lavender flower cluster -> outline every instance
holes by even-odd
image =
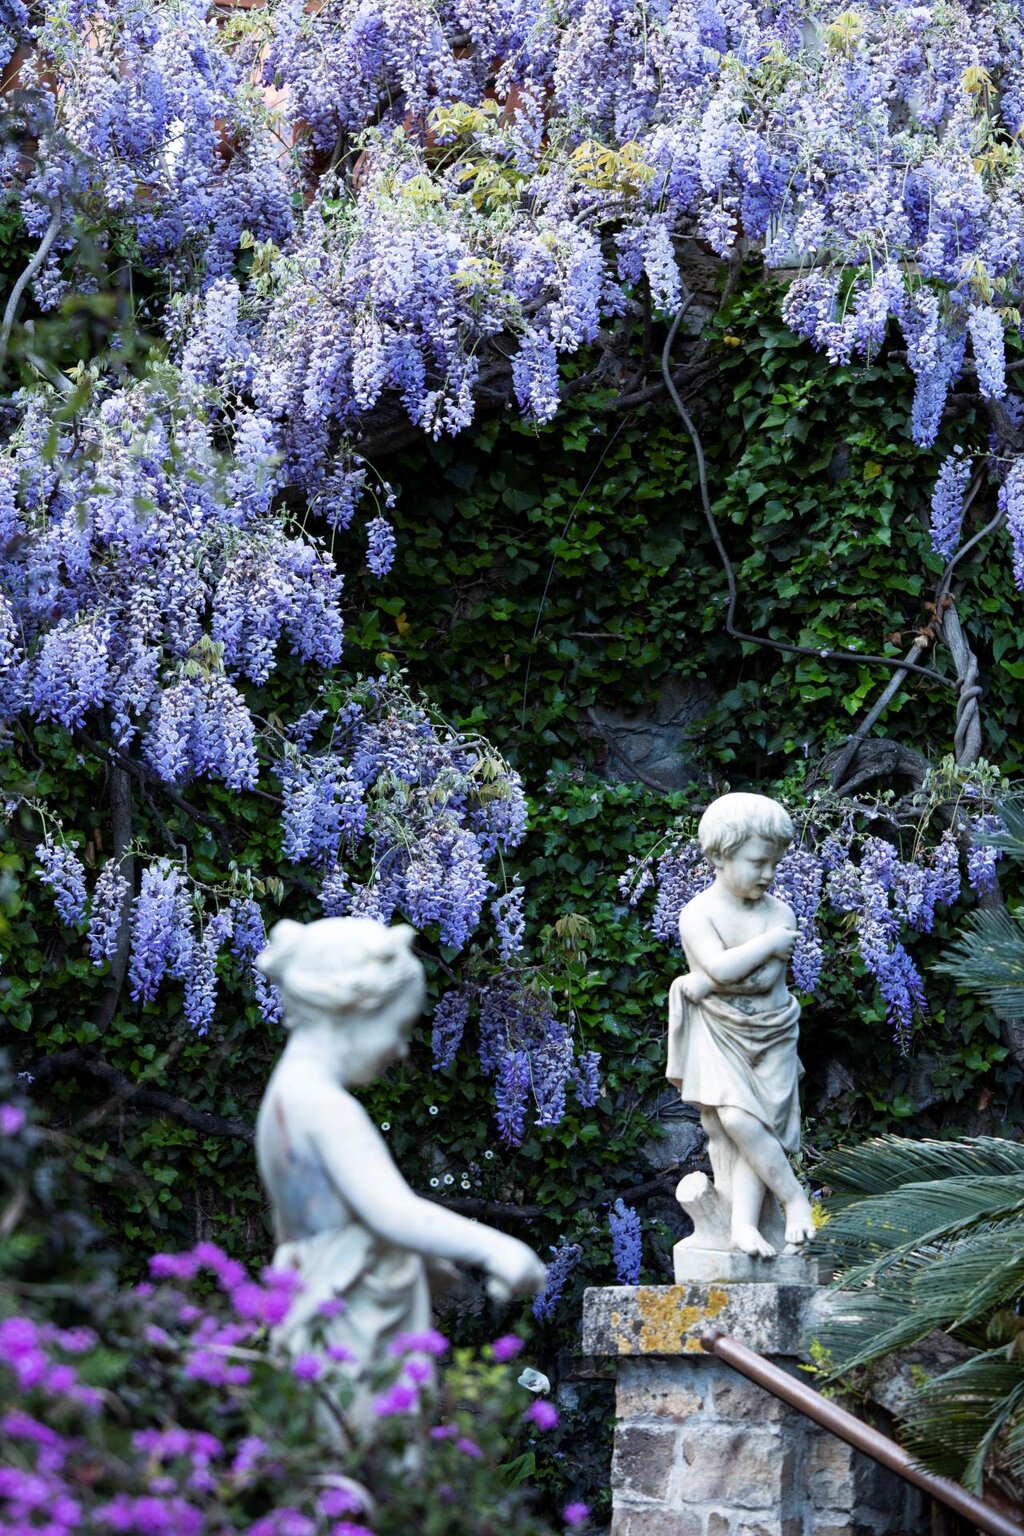
[[[244,228],[265,239],[285,240],[293,227],[290,192],[263,103],[248,88],[251,70],[243,52],[226,48],[204,5],[193,3],[170,7],[131,0],[110,0],[91,11],[78,4],[38,13],[17,28],[25,49],[16,80],[35,122],[37,147],[29,163],[15,151],[6,155],[5,180],[16,175],[29,234],[38,238],[55,218],[58,231],[47,260],[33,282],[37,301],[46,309],[58,302],[74,279],[79,216],[110,224],[122,241],[131,243],[144,263],[160,264],[181,281],[198,269],[207,283],[230,271]]]
[[[143,869],[138,894],[133,897],[128,881],[115,858],[105,862],[89,894],[85,867],[76,851],[51,833],[35,850],[42,880],[50,887],[60,920],[71,928],[87,924],[88,946],[97,967],[113,959],[126,917],[131,928],[128,979],[133,1000],[150,1002],[166,979],[183,985],[183,1012],[187,1023],[198,1036],[207,1034],[214,1015],[219,957],[228,943],[269,1024],[280,1021],[280,1004],[276,989],[255,969],[254,960],[267,941],[260,909],[252,897],[232,895],[223,906],[208,914],[201,891],[182,868],[164,857]]]
[[[113,245],[162,270],[170,301],[145,316],[165,328],[168,357],[141,376],[96,373],[69,415],[65,393],[47,379],[16,394],[17,426],[0,455],[0,731],[23,713],[76,730],[98,726],[171,785],[204,776],[245,791],[271,756],[282,788],[284,857],[317,867],[325,911],[405,915],[456,949],[467,942],[494,891],[485,866],[520,837],[525,805],[516,776],[381,689],[314,750],[316,728],[272,742],[253,715],[248,687],[268,682],[285,654],[331,669],[342,654],[341,573],[329,548],[284,512],[284,492],[318,510],[342,540],[366,491],[378,499],[366,530],[366,566],[384,580],[396,552],[388,500],[357,448],[369,415],[390,402],[430,435],[455,434],[470,424],[489,342],[505,336],[520,410],[544,422],[559,406],[559,364],[622,315],[640,283],[664,314],[679,304],[678,243],[695,235],[723,254],[756,244],[770,266],[803,268],[784,300],[788,322],[837,361],[875,353],[894,323],[902,332],[915,385],[912,432],[921,445],[934,442],[950,390],[968,367],[991,402],[1006,401],[1005,331],[1016,324],[1024,217],[1024,18],[1019,7],[959,0],[936,6],[878,0],[854,13],[831,0],[807,16],[788,3],[671,0],[437,0],[329,0],[314,9],[286,0],[258,27],[214,25],[202,1],[108,0],[92,15],[76,1],[56,8],[7,7],[0,50],[21,46],[0,175],[43,256],[31,280],[36,304],[52,307],[69,285],[89,286],[79,228],[108,228]],[[206,1028],[218,952],[229,932],[205,913],[183,870],[175,894],[154,864],[133,907],[133,986],[141,1000],[166,976],[190,986],[189,1017]],[[524,1093],[556,1119],[571,1047],[527,1012],[495,1065],[509,1140],[521,1135]],[[710,876],[690,850],[673,850],[659,872],[658,926],[667,937],[682,902]],[[957,545],[967,455],[947,458],[935,493],[932,536],[944,556]],[[814,872],[795,863],[779,876],[803,919],[798,984],[815,983]],[[920,988],[880,918],[864,952],[890,967],[893,1016],[904,1022]],[[65,853],[49,842],[40,864],[66,922],[80,925],[89,907]],[[94,960],[112,955],[126,894],[105,887],[95,893],[88,940]],[[1024,466],[1007,465],[999,498],[1024,588]],[[504,958],[522,943],[522,899],[513,891],[493,902]],[[178,948],[160,949],[154,912],[174,905]],[[350,864],[361,849],[374,871],[360,882]]]
[[[1006,396],[1005,327],[1016,325],[1024,163],[1017,132],[1024,117],[1024,18],[1016,6],[958,0],[939,6],[879,0],[855,12],[832,0],[807,15],[784,0],[756,7],[725,0],[571,0],[557,11],[541,0],[442,0],[425,10],[413,0],[330,0],[312,9],[294,0],[275,7],[265,30],[213,28],[201,3],[169,7],[152,0],[111,0],[88,28],[13,4],[0,45],[28,44],[19,74],[36,154],[5,153],[4,176],[36,239],[56,220],[49,256],[33,280],[38,302],[52,304],[75,269],[75,219],[112,223],[145,260],[163,264],[178,291],[167,323],[184,376],[210,390],[237,460],[232,476],[235,505],[264,506],[275,485],[290,482],[343,508],[366,480],[353,445],[363,418],[389,394],[429,433],[456,433],[472,420],[483,345],[501,331],[514,334],[513,378],[521,408],[543,421],[558,407],[558,358],[591,341],[643,278],[662,311],[678,304],[677,240],[696,234],[721,253],[758,244],[770,266],[808,266],[786,295],[789,322],[838,361],[878,351],[890,320],[902,330],[916,384],[912,430],[922,444],[934,441],[949,390],[969,363],[986,398]],[[392,557],[392,529],[380,514],[369,523],[369,568],[384,575]],[[264,253],[241,289],[231,271],[241,244]],[[358,166],[347,185],[321,170],[326,160]],[[200,293],[184,294],[194,272]]]
[[[355,685],[336,714],[321,721],[331,743],[320,752],[290,744],[277,771],[283,790],[284,855],[292,862],[311,862],[322,871],[321,902],[330,914],[371,915],[387,923],[397,909],[419,929],[435,929],[442,943],[460,949],[479,924],[487,896],[494,887],[485,869],[494,855],[515,851],[526,829],[526,802],[520,779],[484,741],[463,737],[431,719],[396,677],[385,676]],[[511,954],[522,935],[521,893],[516,888],[496,901],[496,919],[502,954]],[[342,861],[364,847],[372,854],[372,872],[365,882],[350,879]]]
[[[197,775],[216,778],[234,788],[252,787],[257,773],[254,721],[240,686],[244,680],[264,683],[277,664],[282,639],[301,658],[328,668],[338,661],[341,649],[340,578],[329,555],[308,540],[288,533],[281,519],[231,501],[213,430],[194,391],[155,379],[99,391],[96,407],[76,427],[86,438],[88,452],[71,453],[67,430],[55,420],[57,401],[40,394],[25,398],[22,419],[0,459],[0,521],[6,602],[0,617],[0,706],[5,724],[24,710],[74,730],[109,713],[116,746],[127,749],[140,736],[143,753],[161,778],[177,785]]]
[[[52,403],[33,397],[0,467],[0,532],[5,540],[7,592],[0,616],[0,706],[8,723],[24,709],[73,729],[109,716],[119,750],[136,747],[157,778],[172,786],[205,776],[239,790],[255,788],[260,772],[258,744],[278,754],[285,859],[320,868],[325,910],[370,913],[387,921],[397,908],[418,927],[436,926],[442,942],[461,948],[479,923],[492,883],[485,869],[495,854],[513,851],[524,833],[527,809],[519,780],[483,742],[462,739],[432,722],[396,682],[370,681],[336,721],[328,748],[309,750],[324,713],[276,741],[259,732],[244,685],[265,682],[278,663],[281,641],[303,660],[332,668],[341,654],[340,579],[328,554],[312,540],[295,536],[261,506],[255,514],[228,498],[208,421],[187,415],[189,391],[174,400],[156,383],[108,393],[86,430],[92,435],[89,459],[43,451],[53,427]],[[145,871],[133,908],[131,980],[134,997],[149,1001],[165,976],[185,984],[185,1017],[200,1034],[210,1025],[218,951],[231,932],[235,892],[223,917],[205,917],[203,896],[185,872],[157,863]],[[39,848],[40,871],[69,927],[85,921],[86,877],[73,850],[48,837]],[[89,942],[96,963],[112,957],[125,895],[111,872],[95,888]],[[514,891],[496,903],[502,951],[510,955],[522,940],[522,894]],[[363,885],[348,879],[344,862],[364,846],[372,857],[373,877]],[[261,1006],[275,1017],[276,1000],[257,976]]]

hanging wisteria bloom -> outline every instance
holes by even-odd
[[[466,990],[452,990],[445,994],[435,1008],[432,1021],[432,1049],[435,1069],[445,1068],[451,1065],[462,1041],[469,1013],[470,999]]]
[[[74,849],[48,836],[36,849],[36,858],[40,866],[42,879],[50,889],[61,921],[71,928],[85,921],[87,900],[84,868]]]
[[[535,1299],[532,1305],[534,1316],[540,1320],[550,1319],[555,1315],[565,1284],[582,1257],[582,1247],[577,1243],[570,1243],[562,1239],[557,1246],[551,1249],[552,1259],[548,1262],[545,1288]]]
[[[114,957],[119,940],[125,906],[131,895],[129,882],[116,859],[108,859],[102,869],[93,889],[89,923],[89,948],[94,964],[100,966]]]
[[[622,1199],[617,1198],[609,1213],[608,1222],[612,1246],[612,1256],[619,1285],[635,1286],[639,1284],[642,1259],[641,1226],[639,1216],[635,1209],[626,1206]]]
[[[986,895],[995,890],[997,879],[997,865],[1002,856],[1002,850],[986,842],[986,838],[1003,832],[1003,825],[998,815],[991,813],[983,813],[970,819],[971,842],[967,852],[967,875],[970,886],[977,895]]]
[[[821,900],[824,873],[820,857],[807,847],[790,847],[777,869],[771,893],[791,906],[796,917],[799,935],[790,963],[794,982],[801,991],[812,995],[817,987],[823,961],[822,943],[817,921]]]
[[[521,984],[511,973],[484,986],[478,993],[479,1027],[479,1060],[483,1072],[494,1079],[499,1135],[506,1144],[517,1147],[523,1140],[528,1110],[533,1108],[536,1125],[541,1128],[558,1125],[566,1113],[568,1092],[572,1091],[580,1108],[592,1108],[599,1096],[599,1053],[590,1050],[577,1054],[573,1030],[557,1016],[548,997]]]
[[[931,535],[933,548],[944,560],[948,560],[955,550],[959,539],[963,515],[964,499],[971,473],[971,461],[958,449],[943,461],[932,495],[931,508]]]

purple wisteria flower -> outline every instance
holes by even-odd
[[[126,903],[130,895],[129,881],[122,871],[118,859],[107,859],[93,889],[89,922],[89,948],[94,964],[99,967],[112,958],[116,950]]]
[[[641,1228],[639,1214],[631,1207],[627,1207],[621,1198],[617,1198],[609,1213],[608,1221],[612,1244],[612,1255],[619,1285],[635,1286],[639,1284],[642,1259]]]
[[[499,940],[499,951],[502,959],[507,960],[522,949],[525,931],[525,919],[523,909],[525,887],[516,886],[491,902],[491,907]]]
[[[528,1094],[531,1080],[530,1059],[525,1050],[512,1049],[506,1051],[501,1059],[495,1079],[495,1095],[499,1136],[503,1142],[515,1146],[522,1142]]]
[[[87,898],[83,865],[72,847],[48,837],[36,847],[35,854],[40,867],[42,880],[51,889],[60,920],[71,928],[85,922]]]
[[[793,980],[799,989],[813,995],[819,981],[823,960],[823,952],[817,918],[821,902],[824,872],[820,858],[809,848],[793,846],[786,853],[776,872],[772,893],[792,907],[797,921],[799,936],[791,960]]]
[[[704,857],[696,840],[691,840],[660,858],[657,870],[657,893],[652,931],[666,943],[679,944],[678,921],[681,910],[693,897],[712,883],[715,874]]]
[[[533,1315],[540,1320],[550,1319],[554,1316],[567,1280],[582,1257],[582,1247],[576,1243],[568,1243],[563,1240],[550,1250],[553,1256],[547,1267],[547,1275],[544,1289],[537,1295],[532,1305]]]
[[[1016,459],[1011,465],[998,494],[998,504],[1005,517],[1007,530],[1010,537],[1012,553],[1014,583],[1018,591],[1024,591],[1024,459]]]
[[[975,305],[970,308],[967,323],[973,349],[979,386],[983,395],[989,398],[1002,399],[1006,393],[1005,337],[1002,319],[993,308],[986,305]]]
[[[942,559],[949,560],[958,544],[963,516],[964,499],[971,474],[971,460],[963,455],[961,449],[955,449],[953,454],[944,459],[932,494],[931,507],[931,535],[933,548]]]
[[[432,1048],[435,1070],[451,1066],[462,1040],[468,1017],[470,1002],[469,993],[462,989],[452,989],[440,1000],[435,1008],[432,1021]]]
[[[187,904],[187,896],[179,870],[164,859],[144,870],[133,916],[132,947],[129,976],[133,998],[144,1002],[152,1000],[167,971],[183,970],[180,963],[192,946],[191,919]],[[179,926],[183,919],[186,927]]]
[[[601,1058],[600,1053],[591,1050],[580,1053],[572,1070],[573,1084],[576,1098],[581,1108],[591,1108],[595,1106],[600,1095],[600,1082],[599,1075]]]
[[[368,549],[367,562],[370,571],[379,579],[383,579],[389,572],[393,564],[397,545],[394,531],[390,523],[382,517],[375,517],[367,526]]]
[[[876,357],[890,341],[904,351],[914,385],[910,432],[917,445],[933,445],[960,380],[1016,420],[1004,335],[1015,323],[1024,209],[1015,146],[1024,114],[1024,19],[1017,5],[871,3],[849,20],[823,16],[818,47],[792,4],[636,4],[615,0],[505,0],[425,9],[406,0],[277,4],[257,50],[211,24],[201,5],[112,0],[95,26],[81,0],[52,9],[11,0],[0,19],[0,54],[13,72],[4,180],[36,250],[31,302],[44,311],[92,283],[79,231],[93,227],[159,277],[145,319],[164,334],[159,365],[99,371],[80,401],[45,376],[16,390],[0,462],[0,730],[27,716],[135,753],[165,787],[208,779],[239,794],[281,786],[284,859],[306,865],[326,911],[406,917],[442,946],[465,950],[491,902],[503,961],[518,954],[524,932],[519,889],[494,899],[493,861],[522,840],[527,807],[521,783],[482,746],[436,724],[394,684],[376,679],[342,707],[279,722],[258,695],[284,664],[333,671],[342,657],[342,565],[362,559],[350,525],[364,498],[378,509],[366,527],[368,569],[383,579],[396,556],[392,495],[359,450],[371,412],[439,438],[466,430],[502,353],[521,412],[543,423],[560,408],[560,367],[645,297],[663,315],[679,308],[681,251],[695,234],[723,256],[760,249],[768,266],[798,272],[782,299],[786,323],[837,364]],[[162,873],[151,859],[131,910],[131,992],[145,1003],[167,979],[183,985],[185,1016],[198,1035],[209,1025],[222,931],[215,908],[232,902],[235,955],[249,972],[262,919],[241,885],[210,896],[182,864]],[[481,1003],[481,1062],[501,1086],[501,1134],[514,1145],[532,1105],[542,1128],[561,1119],[570,1087],[584,1109],[598,1096],[598,1063],[547,1005],[516,985]],[[889,868],[869,848],[824,866],[903,1032],[921,989],[900,934],[926,930],[958,881],[955,851],[941,845],[933,859]],[[47,839],[39,861],[64,923],[85,922],[94,964],[113,958],[129,897],[108,860],[88,900],[83,870]],[[800,919],[793,982],[810,991],[822,964],[814,926],[816,868],[809,847],[780,870],[780,889]],[[656,932],[673,943],[679,910],[711,874],[686,844],[659,864]],[[954,452],[942,464],[932,503],[932,543],[943,559],[956,549],[971,458]],[[1024,466],[997,438],[991,453],[1018,586],[1024,590]],[[453,1061],[460,1011],[439,1022],[436,1056]],[[315,157],[360,169],[343,191]],[[266,1017],[277,1013],[273,991],[252,975]],[[983,884],[992,874],[973,852],[968,877]],[[271,112],[259,85],[281,92]],[[981,98],[964,82],[990,78]]]
[[[999,816],[993,813],[984,813],[970,818],[969,827],[972,839],[966,855],[968,883],[978,897],[991,893],[996,887],[998,862],[1002,856],[1002,850],[987,844],[980,839],[1002,832],[1004,828]]]

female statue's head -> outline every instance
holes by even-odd
[[[346,1081],[369,1081],[386,1062],[403,1053],[409,1027],[421,1012],[425,998],[423,965],[410,950],[415,931],[406,925],[390,927],[370,918],[326,918],[304,925],[286,919],[276,924],[255,964],[281,992],[285,1027],[292,1032],[328,1027],[337,1032]]]

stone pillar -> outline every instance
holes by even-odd
[[[794,1376],[798,1374],[801,1339],[812,1330],[826,1294],[817,1284],[757,1282],[589,1289],[585,1296],[583,1346],[586,1354],[617,1358],[617,1406],[612,1473],[613,1513],[611,1536],[916,1536],[930,1527],[919,1492],[877,1465],[702,1350],[700,1336],[712,1327],[755,1349]]]

